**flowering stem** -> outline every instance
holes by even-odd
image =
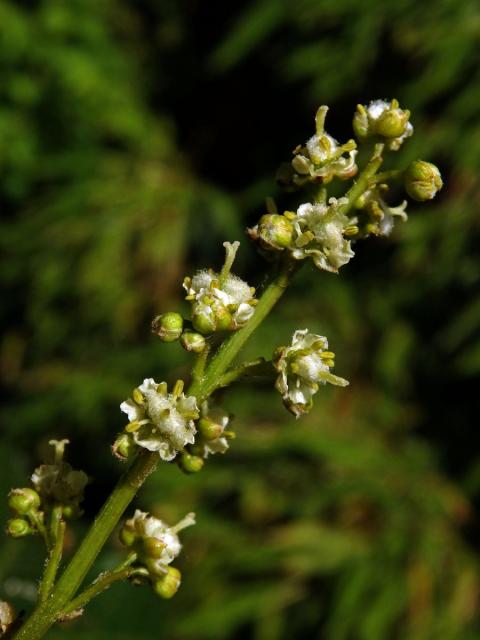
[[[58,582],[51,596],[44,602],[39,605],[15,636],[15,640],[39,640],[61,615],[70,608],[69,602],[80,586],[93,563],[127,507],[145,480],[154,470],[159,458],[156,452],[141,451],[120,479],[116,487],[101,510],[68,566]],[[251,335],[265,318],[286,289],[292,277],[301,263],[285,261],[276,271],[260,299],[252,317],[246,325],[221,345],[204,373],[193,379],[188,393],[197,397],[199,403],[210,395],[217,385],[218,381]]]
[[[44,602],[48,597],[53,587],[62,556],[63,552],[63,547],[66,524],[62,517],[62,511],[61,507],[55,507],[52,512],[51,527],[51,537],[54,542],[53,546],[50,551],[48,559],[46,563],[44,573],[39,588],[39,601]]]
[[[272,374],[274,371],[271,362],[267,362],[262,356],[253,361],[245,362],[238,366],[230,369],[220,377],[219,381],[217,382],[216,389],[228,386],[233,382],[239,378],[246,375],[253,375]]]

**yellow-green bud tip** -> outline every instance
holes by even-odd
[[[404,174],[404,184],[408,195],[413,199],[419,202],[433,199],[438,192],[442,188],[443,183],[439,169],[434,164],[420,160],[411,162]]]
[[[204,465],[204,459],[198,456],[192,455],[184,451],[179,458],[179,465],[182,470],[187,474],[196,473],[200,471]]]
[[[168,566],[170,567],[166,567],[166,574],[152,584],[156,594],[160,597],[166,599],[172,598],[179,589],[181,582],[181,574],[178,569]]]
[[[28,535],[34,532],[30,525],[28,521],[22,518],[10,519],[7,523],[6,534],[14,538],[20,538]]]
[[[152,321],[152,331],[164,342],[172,342],[177,340],[181,336],[183,328],[183,318],[179,313],[173,312],[169,312],[158,316]]]
[[[181,343],[184,349],[190,352],[200,353],[204,350],[206,343],[204,336],[199,333],[191,332],[184,332],[181,337]]]
[[[25,515],[32,511],[37,511],[40,506],[41,502],[39,494],[34,490],[30,488],[20,488],[14,489],[10,492],[8,503],[10,509],[20,515]]]

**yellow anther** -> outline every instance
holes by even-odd
[[[133,391],[132,395],[133,399],[137,404],[141,405],[144,403],[145,399],[143,395],[139,389],[135,388]]]

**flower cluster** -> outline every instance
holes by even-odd
[[[328,342],[325,337],[307,332],[308,329],[294,331],[291,346],[281,347],[276,350],[273,361],[278,374],[275,386],[282,396],[286,408],[297,417],[308,412],[311,408],[313,403],[313,395],[318,391],[319,385],[328,383],[339,386],[348,386],[348,381],[331,373],[330,369],[334,366],[334,353],[328,350]]]
[[[88,477],[83,471],[75,470],[63,460],[64,452],[68,440],[51,440],[49,444],[53,446],[56,453],[53,464],[43,464],[36,468],[31,478],[33,488],[28,487],[12,489],[9,495],[9,506],[15,516],[7,523],[7,533],[11,536],[16,538],[39,533],[45,536],[45,523],[46,517],[55,508],[59,508],[63,517],[72,518],[81,515],[80,504],[84,496],[84,490],[89,481]]]
[[[209,270],[203,270],[198,272],[192,277],[185,278],[183,285],[187,293],[186,299],[192,302],[192,325],[200,334],[208,334],[220,330],[230,331],[237,330],[246,324],[253,314],[256,302],[255,297],[255,289],[235,275],[231,274],[230,270],[239,246],[239,242],[231,243],[225,242],[226,254],[225,265],[220,273]]]
[[[402,110],[399,106],[398,101],[394,99],[390,102],[383,100],[372,100],[368,106],[361,105],[357,105],[357,109],[353,119],[353,127],[355,134],[360,142],[373,137],[382,140],[386,145],[388,149],[394,151],[398,150],[404,141],[413,134],[413,125],[409,122],[410,112],[407,110]]]
[[[183,450],[187,444],[193,444],[196,432],[195,421],[200,415],[195,396],[186,396],[183,392],[183,381],[177,381],[171,393],[168,392],[167,382],[157,383],[150,377],[134,390],[132,396],[120,405],[121,410],[126,413],[130,421],[125,428],[125,433],[118,438],[114,446],[114,452],[121,458],[127,457],[130,450],[129,443],[131,442],[152,452],[157,452],[161,459],[168,461],[174,459],[178,452]]]
[[[294,157],[290,165],[282,166],[277,176],[278,180],[282,185],[300,187],[310,182],[326,184],[336,177],[346,181],[356,175],[358,169],[355,162],[356,150],[356,144],[353,139],[342,145],[324,130],[325,117],[328,111],[328,106],[321,106],[318,110],[316,116],[316,133],[306,142],[304,146],[300,145],[294,150]]]
[[[142,511],[136,510],[133,518],[126,520],[120,532],[120,538],[123,544],[129,548],[134,554],[134,560],[138,575],[144,575],[151,583],[156,593],[163,598],[171,598],[179,588],[181,580],[181,575],[178,569],[169,566],[181,551],[181,545],[178,535],[180,530],[195,524],[195,514],[190,513],[173,527],[169,527],[165,522]]]

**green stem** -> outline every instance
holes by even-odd
[[[89,530],[73,558],[58,582],[51,596],[44,602],[39,605],[15,636],[15,640],[39,640],[61,615],[80,586],[93,563],[127,507],[145,480],[153,472],[158,460],[158,453],[142,451],[123,475]],[[194,380],[188,393],[197,396],[199,402],[207,397],[215,387],[219,379],[251,335],[268,314],[285,290],[299,264],[287,262],[281,267],[265,290],[252,317],[244,327],[232,335],[218,350],[204,374]]]
[[[61,612],[60,616],[62,617],[79,609],[81,609],[92,599],[108,588],[114,583],[126,579],[136,571],[131,567],[126,567],[116,571],[106,572],[98,577],[94,582],[75,598],[69,602]]]
[[[369,162],[359,176],[357,180],[347,192],[345,196],[349,201],[338,207],[337,211],[346,214],[350,211],[359,197],[367,190],[371,183],[374,176],[383,162],[382,154],[384,146],[383,144],[376,144],[374,150],[373,154]]]
[[[379,173],[375,175],[375,183],[380,183],[385,182],[389,180],[401,178],[405,172],[404,170],[390,170]]]
[[[268,362],[262,357],[253,361],[245,362],[240,365],[229,370],[221,376],[216,386],[216,389],[228,386],[239,378],[243,376],[262,375],[266,375],[275,373],[271,362]]]
[[[62,507],[55,507],[52,512],[51,525],[51,538],[54,542],[49,554],[45,567],[44,573],[39,588],[39,600],[41,603],[47,600],[53,587],[63,553],[63,547],[66,524],[62,517]]]

